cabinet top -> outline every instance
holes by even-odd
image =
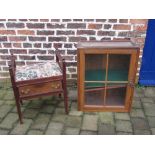
[[[80,42],[77,44],[77,48],[139,48],[136,44],[130,41],[83,41],[85,42]]]

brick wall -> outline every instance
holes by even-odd
[[[78,41],[101,40],[129,39],[132,39],[136,44],[140,45],[142,54],[145,37],[146,33],[147,23],[147,19],[6,19],[0,19],[0,79],[9,77],[8,71],[8,67],[9,55],[12,51],[16,57],[18,65],[22,65],[51,60],[55,59],[54,52],[58,50],[65,57],[67,61],[67,75],[68,79],[76,79],[77,75],[77,56],[76,45]],[[140,68],[140,61],[139,66]],[[140,59],[141,60],[141,54]]]

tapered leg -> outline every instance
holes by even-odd
[[[19,97],[17,93],[17,88],[16,90],[15,86],[13,86],[14,95],[15,97],[17,110],[19,118],[20,124],[23,124],[22,117],[21,109],[20,105],[20,101],[21,101],[19,98]]]
[[[65,111],[67,115],[68,113],[68,98],[67,93],[66,80],[63,80],[63,89],[64,99]]]
[[[22,118],[21,107],[19,98],[17,98],[16,101],[17,110],[20,122],[20,124],[23,124]]]

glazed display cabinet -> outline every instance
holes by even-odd
[[[133,43],[129,41],[108,41],[104,42],[80,42],[77,47],[78,49],[78,109],[82,111],[109,111],[122,112],[126,112],[130,111],[131,107],[134,90],[139,54],[139,48]]]

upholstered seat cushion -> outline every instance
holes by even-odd
[[[16,81],[30,80],[33,79],[42,78],[47,77],[58,76],[62,75],[61,69],[60,68],[58,64],[59,63],[53,62],[44,62],[46,63],[31,64],[33,65],[20,66],[16,67]]]

